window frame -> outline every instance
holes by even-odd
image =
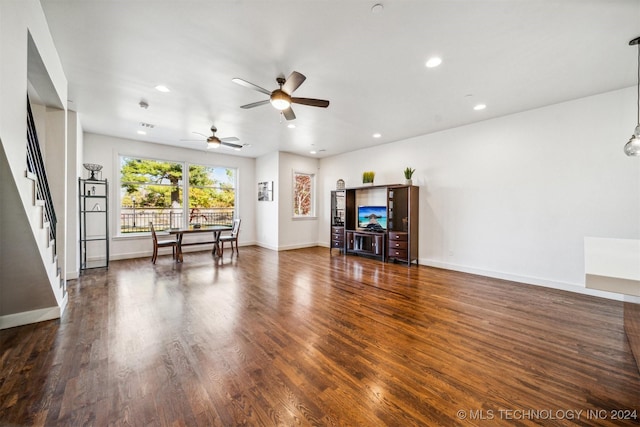
[[[172,160],[142,155],[126,154],[118,153],[116,159],[116,170],[114,175],[118,178],[114,190],[115,195],[114,224],[112,229],[116,231],[113,237],[118,239],[125,238],[133,238],[150,235],[150,231],[143,231],[127,233],[122,233],[122,187],[123,183],[122,178],[122,159],[130,159],[171,163],[181,165],[182,169],[181,184],[179,187],[181,194],[181,204],[182,222],[179,227],[183,227],[188,224],[190,212],[189,199],[189,191],[191,187],[189,181],[190,166],[198,166],[216,169],[233,170],[232,188],[234,193],[233,218],[239,218],[238,204],[239,168],[236,166],[226,166],[207,164],[203,162],[195,162]],[[146,182],[141,185],[148,185]]]

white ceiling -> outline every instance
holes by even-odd
[[[218,129],[217,137],[235,136],[251,146],[239,152],[221,148],[228,154],[256,157],[278,150],[310,156],[309,150],[324,150],[314,156],[322,157],[411,137],[617,89],[636,86],[637,49],[627,43],[640,35],[640,0],[382,0],[383,11],[372,13],[373,0],[203,0],[199,1],[105,0],[40,0],[69,83],[69,108],[79,112],[84,131],[203,150],[207,144],[180,142],[208,132],[213,123]],[[247,110],[238,106],[264,99],[268,96],[235,84],[231,78],[238,77],[270,90],[277,88],[275,78],[295,70],[308,77],[294,96],[327,99],[332,103],[327,109],[294,104],[296,129],[287,128],[287,123],[270,104]],[[440,68],[426,69],[425,61],[434,54],[444,59]],[[137,135],[141,122],[156,125],[143,136]],[[172,90],[163,94],[153,88],[162,83]],[[472,107],[479,102],[488,105],[484,111],[474,111]],[[148,110],[138,107],[141,99],[149,103]],[[383,135],[378,140],[371,137],[377,131]]]

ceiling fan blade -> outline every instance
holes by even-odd
[[[209,137],[209,135],[206,135],[202,133],[194,131],[193,133],[192,131],[192,133],[203,136],[205,139]]]
[[[290,95],[305,81],[306,77],[302,74],[298,72],[293,71],[286,80],[283,86],[282,85],[282,90]]]
[[[252,108],[270,103],[270,100],[268,99],[266,100],[260,101],[249,104],[244,105],[239,108],[247,109]]]
[[[328,100],[324,100],[307,98],[302,98],[292,97],[290,102],[305,105],[325,108],[328,107],[330,102]]]
[[[286,120],[294,120],[296,117],[291,107],[288,108],[282,111],[282,115],[283,114]]]
[[[239,141],[239,138],[235,137],[228,137],[224,138],[220,138],[220,141],[223,142],[232,142]]]
[[[222,141],[221,144],[223,146],[238,150],[243,148],[243,145],[235,144],[228,142]]]
[[[180,139],[180,142],[202,142],[206,140],[201,139],[197,140],[189,139]]]
[[[268,95],[271,95],[271,91],[270,91],[247,81],[239,78],[233,78],[232,80],[233,82],[245,87],[261,92]]]

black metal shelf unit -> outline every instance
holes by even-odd
[[[79,206],[80,224],[79,228],[80,256],[80,271],[96,268],[108,268],[109,260],[109,190],[107,180],[91,179],[85,179],[79,178]]]

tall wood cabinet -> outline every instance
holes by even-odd
[[[331,192],[331,230],[330,251],[335,248],[340,250],[341,254],[344,250],[345,236],[345,190],[336,190]]]
[[[342,248],[343,253],[363,255],[376,258],[385,261],[398,261],[406,263],[409,267],[412,263],[418,263],[419,231],[419,187],[396,184],[359,187],[336,191],[332,191],[331,198],[331,248]],[[359,226],[358,219],[358,205],[372,205],[386,206],[386,228],[381,231],[373,231]],[[338,201],[344,199],[344,208],[337,211]],[[343,219],[336,221],[336,211],[344,215]]]
[[[410,264],[414,262],[418,263],[419,219],[419,187],[415,186],[395,186],[387,188],[388,233],[388,241],[387,260],[401,261]]]
[[[95,268],[108,267],[109,261],[109,220],[108,216],[109,206],[109,192],[107,180],[89,179],[85,179],[79,178],[79,185],[80,245],[80,271]]]

